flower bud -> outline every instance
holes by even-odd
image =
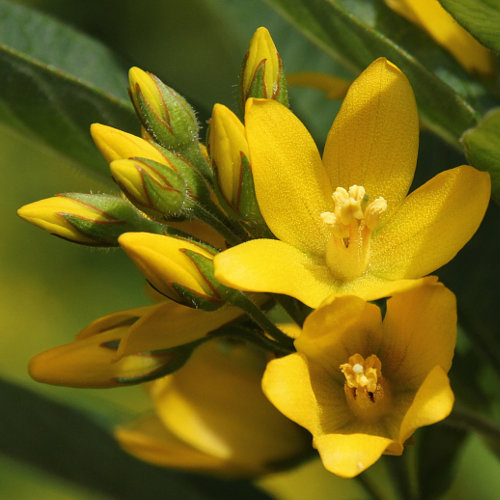
[[[95,143],[105,160],[109,163],[116,160],[137,157],[149,159],[161,163],[165,163],[164,157],[160,150],[148,141],[142,138],[115,128],[97,123],[93,123],[90,129],[92,137]]]
[[[134,66],[129,72],[130,93],[135,109],[145,128],[157,142],[166,148],[178,151],[198,140],[198,123],[194,111],[184,98],[165,84],[157,77]]]
[[[248,146],[245,135],[244,126],[233,112],[223,105],[217,103],[213,109],[208,137],[208,144],[213,167],[216,173],[217,181],[222,198],[221,202],[229,207],[239,218],[248,223],[251,231],[259,228],[263,230],[267,228],[261,214],[257,203],[251,167],[248,159],[249,155]],[[267,236],[266,232],[260,231],[259,235]]]
[[[232,291],[217,282],[213,276],[213,258],[217,251],[210,246],[183,238],[177,238],[147,233],[128,233],[122,235],[119,240],[121,246],[153,287],[166,296],[177,302],[193,307],[208,310],[217,309],[223,305],[226,297]]]
[[[125,232],[146,231],[162,234],[169,230],[167,227],[145,218],[129,203],[121,198],[109,195],[92,194],[66,193],[61,194],[23,206],[17,212],[19,216],[31,223],[55,235],[74,242],[94,246],[118,246],[117,237]]]
[[[287,85],[282,62],[279,54],[267,29],[262,26],[256,30],[251,40],[248,51],[243,62],[243,68],[241,82],[241,101],[242,109],[245,109],[245,100],[251,97],[274,99],[287,106],[288,106],[288,96]]]
[[[186,184],[182,177],[169,167],[155,161],[139,158],[125,159],[113,161],[110,166],[113,178],[130,200],[138,207],[149,215],[157,219],[174,219],[183,217],[186,206],[185,200],[188,198]]]
[[[54,385],[59,385],[73,387],[100,388],[115,387],[140,383],[172,373],[181,367],[188,359],[195,347],[192,343],[167,350],[142,352],[137,354],[124,356],[117,360],[117,352],[120,342],[128,333],[130,326],[120,326],[120,324],[109,324],[107,329],[78,339],[71,343],[56,347],[40,353],[31,359],[29,366],[30,376],[36,381]]]

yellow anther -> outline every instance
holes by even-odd
[[[385,199],[380,197],[369,203],[365,188],[358,185],[351,185],[348,190],[342,187],[337,187],[332,195],[334,206],[334,212],[322,212],[320,216],[323,222],[330,226],[332,237],[326,250],[326,258],[327,264],[336,278],[342,280],[350,280],[361,276],[367,269],[369,261],[370,233],[376,226],[381,215],[387,208],[387,203]]]
[[[365,211],[365,224],[369,229],[373,229],[377,224],[380,217],[382,213],[386,211],[387,207],[387,201],[383,197],[379,197],[368,205]]]
[[[366,192],[364,187],[362,186],[354,185],[349,188],[349,196],[357,201],[362,202],[365,196]]]
[[[364,389],[373,394],[377,389],[378,384],[381,377],[381,363],[376,355],[372,355],[365,359],[359,354],[355,354],[349,358],[348,363],[343,364],[339,367],[346,379],[347,386],[354,389]]]
[[[328,212],[321,212],[320,216],[323,222],[328,225],[335,225],[337,221],[337,219],[334,213],[330,212],[326,211]]]

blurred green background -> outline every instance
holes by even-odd
[[[89,421],[108,428],[148,409],[148,400],[140,387],[107,390],[82,390],[51,387],[35,383],[27,376],[26,367],[29,358],[41,350],[70,341],[77,332],[97,317],[119,310],[148,303],[140,274],[119,250],[99,250],[71,244],[48,235],[17,218],[16,209],[22,205],[61,192],[110,192],[114,189],[109,180],[92,178],[70,160],[6,126],[0,125],[0,160],[5,180],[0,184],[2,209],[1,296],[0,378],[17,384],[66,406],[77,408]],[[316,49],[261,1],[252,0],[168,0],[163,1],[97,0],[28,0],[20,2],[50,14],[103,42],[122,58],[124,70],[134,64],[155,73],[198,106],[201,119],[207,119],[212,103],[221,102],[235,109],[237,77],[249,39],[256,28],[263,25],[269,28],[288,70],[321,70],[345,76],[350,75]],[[37,498],[50,500],[121,498],[82,480],[77,484],[40,468],[46,449],[33,449],[25,457],[12,453],[5,436],[0,438],[0,498],[19,500]],[[362,499],[364,492],[355,481],[342,480],[324,471],[317,459],[294,470],[261,479],[259,484],[280,499]],[[491,499],[500,488],[500,468],[494,456],[477,436],[471,435],[462,449],[452,488],[447,499]],[[316,91],[296,90],[292,94],[292,105],[308,125],[319,142],[323,141],[338,106],[335,102],[325,102]],[[28,446],[33,435],[46,433],[46,447],[51,447],[50,434],[56,431],[46,416],[26,411],[22,427],[14,428],[9,416],[15,414],[15,399],[0,399],[1,410],[8,416],[0,418],[1,435],[19,431],[20,446]],[[432,136],[423,136],[422,148],[427,148],[427,158],[440,161],[439,170],[456,166],[456,156]],[[383,477],[386,471],[382,462],[370,474]],[[114,464],[104,462],[100,466],[107,469]],[[181,475],[182,481],[195,481]],[[98,464],[100,456],[90,458]]]

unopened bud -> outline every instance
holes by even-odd
[[[125,159],[113,161],[110,166],[113,177],[122,190],[133,203],[149,215],[157,219],[178,219],[183,217],[187,192],[186,185],[182,177],[167,166],[151,160],[136,158],[138,159]]]
[[[91,124],[91,134],[94,141],[107,163],[117,160],[137,157],[149,159],[161,163],[165,163],[164,157],[159,149],[149,142],[142,138],[115,128],[97,123]]]
[[[279,54],[267,29],[262,26],[256,30],[250,42],[249,49],[244,59],[241,83],[241,99],[242,109],[245,109],[245,101],[250,97],[274,99],[287,106],[288,106],[288,96],[287,85],[282,62]]]
[[[213,310],[223,305],[230,290],[217,282],[213,276],[213,259],[217,251],[208,245],[182,238],[177,238],[146,233],[128,233],[120,236],[119,243],[153,287],[160,292],[173,300],[192,307]]]
[[[117,360],[117,352],[120,342],[128,333],[130,326],[111,325],[106,330],[77,340],[71,343],[56,347],[43,352],[31,359],[29,366],[30,376],[37,381],[49,384],[73,387],[96,388],[116,387],[141,383],[172,373],[181,367],[190,356],[195,346],[191,344],[179,346],[175,348],[161,351],[150,351],[124,356]]]
[[[249,155],[244,126],[233,112],[222,104],[216,104],[213,109],[208,138],[208,144],[213,167],[216,173],[218,186],[224,202],[242,220],[255,227],[259,226],[266,227],[257,203],[252,173],[249,161]]]
[[[23,206],[17,212],[19,216],[31,223],[55,235],[74,242],[94,246],[118,246],[117,238],[124,232],[147,231],[161,234],[169,231],[167,227],[145,218],[129,203],[124,199],[110,195],[94,194],[64,193]]]
[[[141,120],[144,127],[158,143],[166,148],[181,152],[186,146],[198,141],[198,123],[194,111],[186,100],[176,92],[165,84],[157,77],[134,66],[129,72],[130,94],[137,113]]]

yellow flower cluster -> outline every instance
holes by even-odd
[[[43,352],[30,361],[30,375],[41,382],[81,387],[112,387],[154,380],[149,387],[156,414],[117,432],[118,441],[132,454],[159,465],[243,476],[262,474],[307,454],[309,432],[327,470],[343,477],[355,477],[385,453],[399,455],[416,429],[447,418],[455,401],[448,377],[456,341],[456,307],[454,295],[429,274],[451,260],[475,233],[489,204],[490,176],[466,164],[441,173],[408,195],[416,167],[419,131],[417,108],[410,82],[396,66],[384,58],[377,59],[352,83],[329,133],[322,156],[306,128],[289,108],[283,66],[268,31],[260,27],[253,38],[243,67],[241,95],[245,105],[244,124],[227,106],[214,105],[206,147],[199,142],[197,118],[187,102],[155,76],[133,67],[130,73],[131,98],[144,127],[141,138],[99,123],[92,126],[91,134],[128,202],[128,211],[111,209],[108,201],[60,196],[22,207],[18,214],[40,227],[78,243],[120,245],[161,298],[158,304],[107,315],[84,329],[73,343]],[[123,223],[123,231],[105,239],[106,225]],[[280,310],[288,323],[274,324],[267,312]]]

